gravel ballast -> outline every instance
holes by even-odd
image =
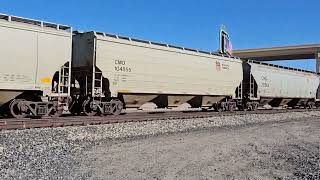
[[[147,122],[135,122],[123,124],[114,124],[94,126],[71,127],[57,128],[4,131],[0,132],[0,179],[78,179],[92,177],[92,172],[81,171],[80,167],[85,157],[85,153],[96,146],[105,145],[116,143],[120,140],[136,139],[143,137],[151,137],[163,134],[168,134],[180,132],[191,132],[205,129],[214,130],[221,127],[237,127],[277,122],[283,122],[295,120],[299,120],[314,119],[320,117],[320,112],[316,111],[308,112],[295,112],[275,114],[257,114],[234,116],[224,116],[200,119],[184,120],[166,120]],[[279,150],[275,156],[283,156],[283,151]],[[297,176],[303,174],[303,167],[297,172]],[[316,164],[317,157],[311,162]],[[304,159],[297,158],[301,161]],[[315,144],[315,148],[319,148]],[[293,159],[297,157],[290,157]]]

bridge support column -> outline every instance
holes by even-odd
[[[320,51],[315,54],[316,64],[316,73],[319,74],[320,74]]]

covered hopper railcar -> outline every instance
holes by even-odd
[[[0,72],[0,113],[4,114],[9,112],[16,117],[23,117],[29,114],[35,116],[59,114],[67,104],[67,97],[70,96],[70,85],[72,37],[72,29],[68,26],[12,16],[0,14],[0,47],[1,51],[0,56],[1,61]]]
[[[236,105],[236,101],[231,101],[235,98],[235,89],[241,84],[242,78],[242,60],[225,56],[179,47],[113,35],[103,33],[91,32],[86,33],[77,33],[73,38],[73,56],[72,67],[73,75],[80,85],[81,89],[80,94],[89,97],[83,102],[83,107],[86,114],[91,115],[98,113],[106,113],[119,114],[122,108],[138,108],[147,103],[151,103],[156,107],[177,107],[186,105],[190,107],[214,107],[219,110],[226,109],[234,109]]]
[[[249,109],[256,108],[258,104],[261,106],[265,105],[269,105],[273,107],[301,107],[311,108],[315,106],[315,104],[319,102],[319,94],[320,90],[319,87],[320,81],[319,77],[316,73],[299,69],[292,68],[286,67],[263,63],[255,61],[248,61],[243,63],[243,70],[244,74],[243,81],[243,93],[244,101],[247,101]],[[256,102],[254,108],[252,102]]]
[[[213,108],[218,111],[233,110],[237,107],[241,110],[255,110],[259,106],[268,104],[272,106],[305,107],[312,108],[319,100],[320,90],[319,86],[320,82],[318,75],[311,72],[261,63],[253,61],[245,61],[222,54],[218,54],[153,42],[97,32],[73,33],[71,27],[47,22],[0,14],[0,32],[1,50],[0,57],[1,61],[0,72],[0,114],[9,114],[19,118],[27,116],[61,115],[63,110],[90,115],[103,114],[120,114],[123,108],[147,108],[169,108],[174,107],[184,109],[189,107],[198,108]]]

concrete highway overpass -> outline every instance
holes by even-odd
[[[320,74],[320,44],[311,44],[309,45],[287,46],[279,47],[263,48],[253,49],[249,49],[237,50],[233,51],[233,55],[239,57],[243,59],[250,59],[260,61],[267,61],[288,60],[295,60],[312,59],[316,59],[316,72]]]

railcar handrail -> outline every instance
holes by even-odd
[[[72,31],[72,28],[70,26],[59,24],[43,21],[36,20],[28,18],[26,18],[15,16],[4,14],[0,13],[0,20],[4,20],[8,22],[14,22],[27,24],[36,26],[44,28],[50,28],[58,30],[66,31],[68,32]]]
[[[274,67],[284,69],[295,71],[304,72],[308,73],[317,74],[316,72],[305,70],[297,68],[295,68],[284,66],[272,64],[267,63],[255,60],[250,59],[248,60],[247,61],[247,62],[252,63],[265,65]]]
[[[100,35],[100,36],[112,38],[126,40],[133,42],[143,43],[146,44],[159,46],[163,47],[172,48],[178,49],[195,53],[197,53],[209,55],[224,57],[240,60],[241,60],[239,57],[231,56],[224,54],[223,54],[216,52],[212,52],[195,49],[182,47],[180,46],[163,43],[151,41],[128,37],[124,36],[116,35],[115,34],[100,32],[94,31],[92,32],[96,35]],[[80,33],[80,34],[84,32],[75,31],[74,34]]]

